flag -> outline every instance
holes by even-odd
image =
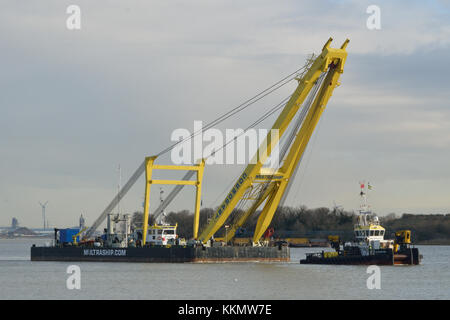
[[[365,187],[364,183],[360,183],[360,188],[363,189],[364,189],[364,185]]]

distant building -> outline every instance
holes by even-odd
[[[12,219],[11,228],[13,230],[17,229],[19,225],[17,218],[13,217]]]
[[[82,214],[81,215],[79,221],[79,225],[81,231],[85,226],[85,220]]]

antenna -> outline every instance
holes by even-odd
[[[364,180],[363,182],[360,182],[360,194],[362,201],[361,208],[360,212],[367,214],[370,214],[370,205],[368,205],[368,201],[367,192],[369,190]]]
[[[162,217],[159,219],[159,223],[161,224],[165,224],[165,220],[166,214],[163,208],[161,212],[162,213]],[[160,187],[160,203],[161,205],[164,201],[163,197],[164,191],[162,187]],[[156,223],[156,220],[155,221]]]
[[[44,231],[46,228],[46,220],[45,213],[46,207],[48,203],[48,201],[46,201],[45,204],[42,204],[40,201],[39,203],[42,209],[43,225]]]

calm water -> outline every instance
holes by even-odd
[[[418,246],[424,257],[423,264],[419,266],[381,266],[381,289],[367,290],[366,282],[369,275],[365,266],[334,266],[300,265],[299,260],[308,252],[320,250],[316,248],[291,248],[291,263],[237,263],[215,264],[157,264],[135,263],[107,263],[81,262],[77,263],[59,262],[29,262],[30,247],[33,243],[44,244],[47,240],[13,239],[15,240],[0,240],[0,299],[450,299],[450,246]],[[66,267],[75,263],[81,267],[81,290],[67,290],[66,285],[67,274]]]

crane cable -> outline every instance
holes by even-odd
[[[305,119],[307,114],[309,111],[316,95],[319,89],[322,84],[325,77],[326,73],[322,73],[319,77],[311,91],[305,103],[303,104],[302,109],[287,138],[284,142],[281,151],[279,161],[280,161],[280,165],[278,169],[281,167],[281,162],[284,160],[285,156],[292,145],[294,138],[298,135],[298,131]],[[259,197],[261,197],[270,184],[272,179],[269,179],[265,184],[261,192]]]
[[[185,139],[179,141],[160,152],[157,156],[163,155],[174,148],[177,145],[189,139],[219,123],[220,123],[239,112],[247,108],[269,94],[285,85],[297,77],[295,76],[301,71],[306,72],[306,68],[311,64],[307,62],[304,66],[285,77],[238,106],[227,112],[218,118],[211,122],[204,128],[195,132]],[[143,161],[126,183],[119,191],[117,195],[110,202],[86,233],[85,237],[90,237],[104,220],[107,214],[111,212],[117,204],[126,194],[135,183],[145,170],[146,162]]]
[[[270,109],[263,115],[253,123],[250,125],[239,134],[234,137],[222,145],[219,149],[215,150],[214,150],[205,158],[209,158],[210,156],[226,147],[229,144],[244,134],[250,129],[254,127],[266,119],[280,109],[285,106],[285,104],[290,97],[291,96],[289,96],[285,98],[279,103]],[[216,199],[213,203],[217,202],[217,201],[221,195],[222,196],[231,186],[236,180],[236,178],[233,178],[227,186],[222,192]]]
[[[303,153],[298,162],[290,178],[287,186],[280,202],[280,206],[284,206],[284,204],[292,187],[297,176],[297,173],[299,169],[301,163],[303,159],[304,153]],[[315,93],[311,96],[311,100],[310,104],[314,103],[313,102],[313,98],[317,95],[317,92],[322,85],[326,75],[328,72],[327,73],[323,73],[318,80],[318,85],[315,89]],[[313,140],[313,145],[314,147],[315,140],[316,134]],[[323,118],[319,118],[319,127],[320,125],[320,120]],[[307,160],[308,164],[309,160]],[[300,179],[303,180],[303,178]]]
[[[307,114],[325,78],[327,72],[320,75],[313,87],[307,99],[303,105],[302,109],[297,118],[297,119],[292,127],[291,131],[288,135],[284,136],[280,139],[279,144],[282,144],[281,140],[284,140],[279,159],[280,163],[283,161],[286,154],[294,139],[298,134],[298,130],[304,121]],[[272,182],[271,177],[266,180],[258,192],[258,196],[252,201],[257,201],[261,199],[265,192]],[[244,202],[241,198],[237,206],[240,210],[247,202],[247,198]],[[283,204],[290,190],[290,186],[288,186],[283,197]],[[237,222],[241,215],[238,211],[238,214],[232,219],[233,223]],[[298,167],[301,162],[301,158],[297,166]],[[292,185],[292,181],[290,181],[290,185]],[[275,175],[272,173],[272,177]],[[289,180],[293,180],[294,176],[293,178]],[[286,139],[282,139],[286,137]]]
[[[217,152],[225,148],[229,144],[244,134],[250,129],[254,127],[272,115],[277,111],[285,106],[288,100],[290,99],[291,95],[289,95],[280,102],[270,109],[264,114],[239,134],[234,137],[225,143],[218,149],[213,151],[207,156],[204,158],[206,159],[210,157]],[[235,182],[236,178],[233,178],[228,185],[219,195],[213,203],[217,202],[217,201],[231,186]],[[235,208],[239,216],[239,212],[244,206],[247,201],[246,199],[244,203],[241,199]],[[236,216],[235,214],[231,216]]]
[[[277,90],[296,78],[298,73],[306,68],[309,64],[305,64],[302,68],[298,69],[275,83],[262,91],[256,95],[237,106],[209,123],[203,128],[192,133],[190,136],[180,140],[158,153],[157,156],[162,155],[170,151],[179,144],[191,139],[199,134],[212,127],[222,122],[236,114],[244,110],[255,103],[271,93]]]
[[[247,102],[252,101],[252,102],[239,110],[232,112],[233,110],[226,113],[227,116],[224,118],[224,115],[211,122],[205,127],[192,134],[188,137],[184,139],[179,141],[171,146],[162,151],[159,155],[163,154],[171,150],[178,144],[191,138],[200,133],[202,133],[206,130],[210,128],[214,125],[219,123],[250,106],[252,104],[258,101],[267,95],[278,89],[286,84],[295,78],[291,75],[297,75],[300,70],[304,69],[307,65],[299,69],[277,82],[273,85],[257,94],[257,95],[238,106],[234,110],[246,104]],[[224,144],[221,148],[214,150],[207,156],[202,158],[207,159],[216,153],[224,148],[230,143],[239,137],[244,134],[251,128],[259,124],[285,105],[290,96],[288,96],[279,103],[270,109],[257,120],[252,124],[246,128],[243,132],[236,136],[232,139]],[[169,195],[170,198],[169,203],[176,194],[183,188],[183,184],[175,187]],[[159,216],[162,211],[159,209],[162,208],[167,207],[168,204],[165,200],[154,212],[155,217]],[[189,179],[188,177],[192,176],[193,172],[189,171],[182,180]],[[270,90],[282,82],[291,77],[293,77],[280,85],[274,89]],[[267,92],[264,96],[260,96],[264,92]],[[259,98],[253,101],[252,100],[260,95]],[[230,186],[233,182],[232,180]],[[223,119],[219,121],[221,118]]]

